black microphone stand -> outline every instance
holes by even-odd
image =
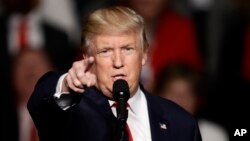
[[[128,136],[126,128],[126,123],[128,116],[127,104],[127,100],[121,99],[123,100],[118,100],[117,103],[116,112],[117,110],[117,115],[116,122],[114,130],[114,137],[113,141],[128,141]]]
[[[127,102],[130,96],[129,88],[128,84],[125,80],[119,79],[120,80],[116,80],[113,85],[113,96],[114,100],[117,102],[116,108],[117,116],[115,125],[113,133],[113,137],[112,141],[128,141],[128,134],[126,128],[126,122],[128,117]]]

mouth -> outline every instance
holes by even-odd
[[[119,79],[121,79],[125,80],[126,76],[127,75],[121,74],[117,74],[112,76],[112,80],[113,82]]]

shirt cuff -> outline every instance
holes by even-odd
[[[54,97],[59,99],[60,98],[62,94],[68,94],[71,92],[62,92],[62,86],[64,78],[69,74],[67,73],[66,73],[61,76],[60,77],[57,83],[56,87],[56,91],[54,95]]]

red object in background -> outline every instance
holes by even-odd
[[[168,13],[162,18],[160,23],[156,31],[154,42],[152,50],[152,68],[154,72],[155,76],[156,76],[165,65],[173,63],[183,63],[188,65],[192,68],[199,71],[202,69],[202,60],[197,46],[198,42],[196,36],[196,34],[193,23],[187,18],[177,14],[173,12],[168,11]]]
[[[20,22],[19,33],[19,43],[20,49],[24,49],[27,45],[27,36],[28,38],[27,33],[28,27],[27,26],[27,22],[26,18],[22,18]]]
[[[243,65],[243,75],[249,82],[250,80],[250,23],[249,23],[246,31],[245,38],[246,36],[245,41],[245,48],[244,52]]]

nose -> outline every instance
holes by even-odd
[[[113,67],[117,69],[122,68],[124,66],[123,62],[123,58],[122,54],[118,51],[117,50],[114,54],[113,61]]]

